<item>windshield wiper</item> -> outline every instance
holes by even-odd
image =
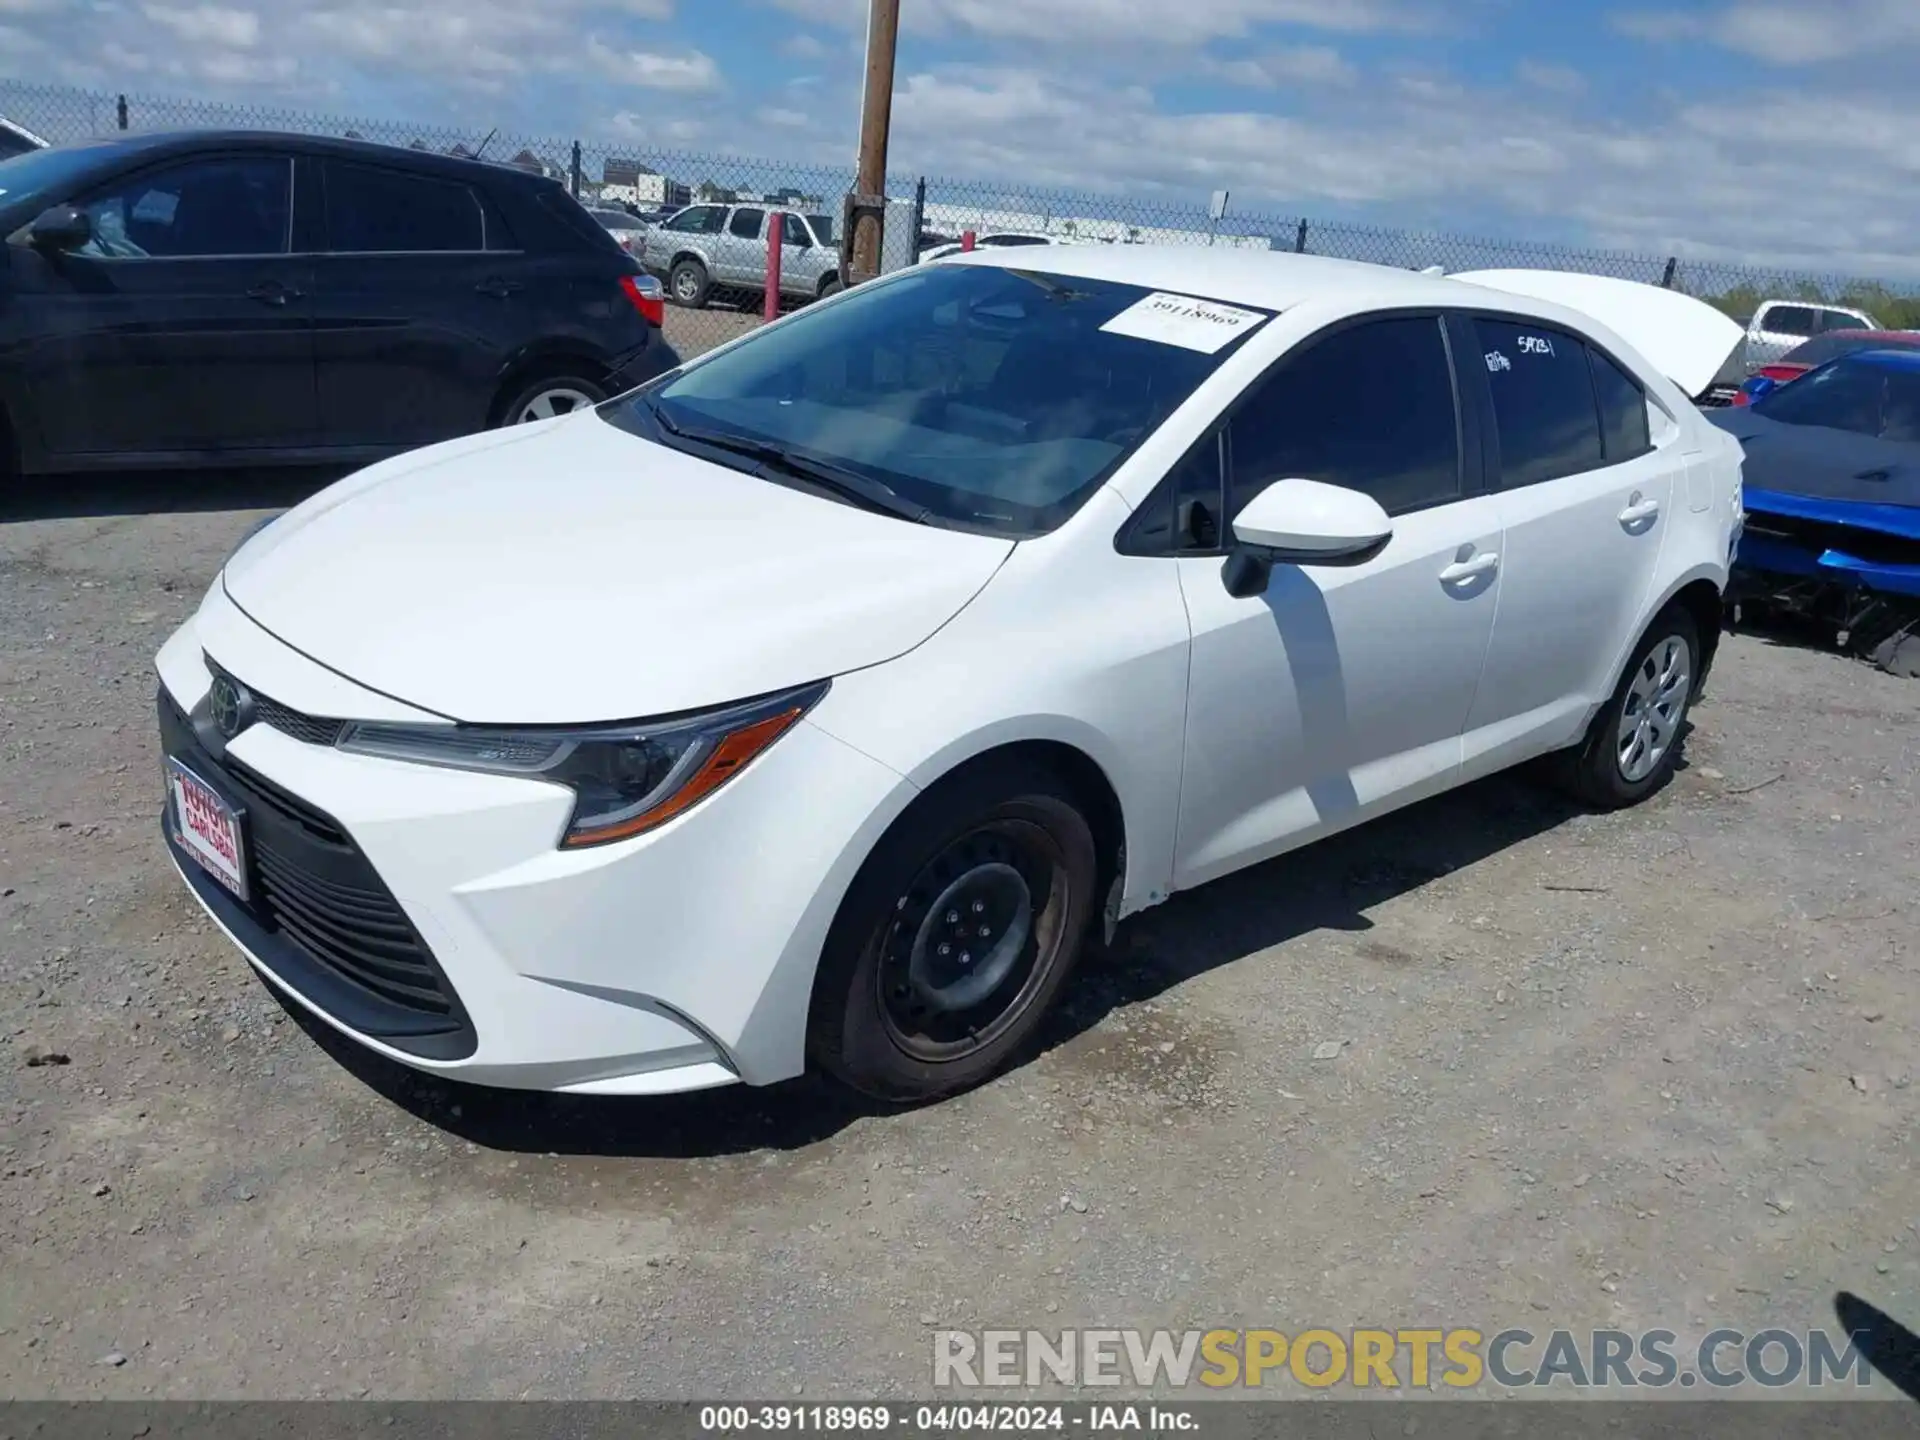
[[[907,499],[888,485],[851,469],[792,452],[776,443],[724,432],[686,426],[668,417],[656,399],[645,395],[642,402],[661,428],[677,438],[758,461],[762,467],[780,471],[865,508],[917,523],[929,523],[933,513],[929,508]]]

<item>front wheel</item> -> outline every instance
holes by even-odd
[[[830,273],[820,283],[818,292],[819,298],[826,299],[837,293],[844,287],[838,273]]]
[[[891,1103],[926,1100],[968,1088],[993,1076],[1033,1035],[1074,965],[1093,913],[1098,869],[1095,838],[1067,787],[1042,766],[1008,764],[989,767],[928,792],[884,837],[852,885],[830,932],[817,977],[809,1025],[809,1052],[824,1069],[856,1090]]]
[[[1683,741],[1687,713],[1698,681],[1700,646],[1697,625],[1685,610],[1675,606],[1657,616],[1636,647],[1612,697],[1596,717],[1583,744],[1563,757],[1562,780],[1578,797],[1601,809],[1619,809],[1639,803],[1665,783],[1676,765]]]

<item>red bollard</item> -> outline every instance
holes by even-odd
[[[767,255],[763,320],[769,322],[778,318],[780,311],[780,292],[784,215],[777,211],[767,217]]]
[[[961,250],[966,253],[975,249],[976,233],[972,230],[963,231],[961,239]]]

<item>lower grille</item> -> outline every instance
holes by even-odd
[[[163,747],[245,809],[249,900],[243,906],[215,884],[201,884],[190,859],[183,866],[201,894],[256,957],[311,1001],[355,1029],[432,1058],[458,1058],[473,1051],[472,1032],[459,1001],[429,949],[366,857],[338,821],[226,754],[216,760],[195,734],[192,722],[163,690],[159,701]]]

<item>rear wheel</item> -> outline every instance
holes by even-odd
[[[1561,757],[1561,780],[1576,796],[1601,809],[1615,809],[1637,804],[1658,789],[1670,776],[1681,752],[1688,709],[1696,687],[1701,650],[1697,626],[1687,611],[1676,605],[1657,616],[1636,647],[1612,697],[1595,718],[1582,745]]]
[[[871,1096],[895,1102],[929,1099],[967,1088],[992,1076],[1030,1040],[1078,958],[1093,913],[1098,868],[1093,834],[1067,787],[1044,767],[1015,762],[980,770],[928,792],[884,837],[854,882],[829,934],[814,992],[808,1045],[816,1062],[845,1083]]]
[[[550,419],[594,406],[606,398],[606,392],[599,383],[580,375],[559,374],[540,377],[520,387],[501,410],[501,425],[512,425]]]

